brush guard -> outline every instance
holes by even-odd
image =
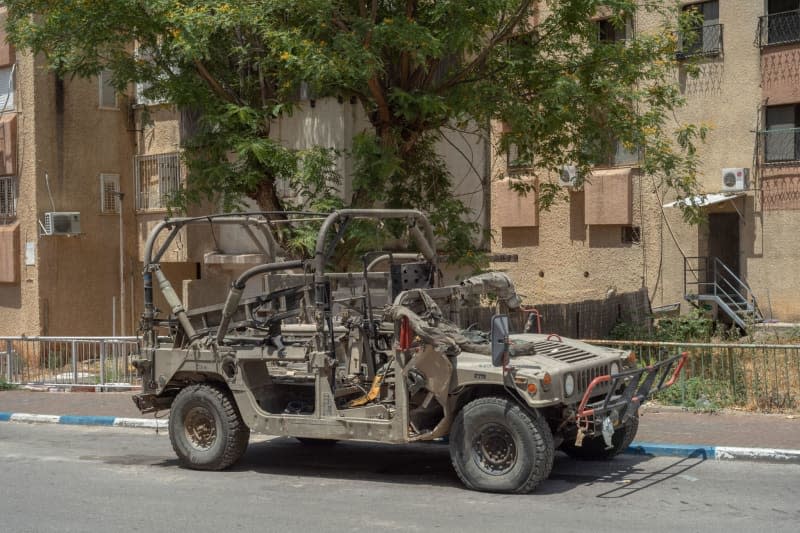
[[[590,383],[577,409],[576,420],[580,440],[585,436],[592,436],[601,432],[606,440],[611,440],[608,434],[609,424],[615,428],[623,425],[636,414],[639,407],[652,395],[673,385],[676,381],[687,360],[688,352],[684,352],[679,355],[649,366],[629,370],[615,374],[599,376]],[[608,391],[602,399],[589,403],[595,388],[608,382]]]

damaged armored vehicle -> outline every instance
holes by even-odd
[[[522,305],[510,279],[502,273],[481,274],[443,287],[432,228],[426,216],[417,210],[340,210],[327,215],[283,214],[282,224],[316,219],[319,230],[313,256],[305,260],[281,260],[274,233],[276,224],[270,213],[168,219],[155,226],[145,247],[141,356],[134,362],[144,387],[133,399],[143,414],[170,408],[169,435],[181,464],[193,469],[220,470],[232,465],[244,454],[251,431],[319,443],[352,440],[400,444],[448,438],[453,468],[467,488],[490,492],[528,493],[550,475],[556,449],[578,458],[608,459],[626,449],[637,432],[639,407],[651,394],[673,384],[686,358],[678,355],[650,366],[638,367],[631,353],[593,346],[553,334],[510,333],[507,312]],[[240,226],[251,235],[260,235],[277,260],[252,267],[235,278],[223,303],[187,310],[159,266],[168,244],[189,224],[208,224]],[[365,255],[358,270],[346,272],[332,272],[331,258],[350,224],[367,219],[401,225],[415,252],[378,252]],[[488,332],[460,328],[464,311],[482,302],[497,307]],[[171,309],[162,316],[154,306],[154,285]]]

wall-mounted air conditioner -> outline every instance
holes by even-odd
[[[563,165],[559,179],[560,185],[573,188],[578,186],[579,174],[576,165]]]
[[[721,183],[721,192],[727,192],[743,191],[748,188],[749,168],[723,168],[721,174],[722,178]]]
[[[45,235],[74,235],[81,233],[80,220],[80,212],[46,212],[42,228]]]

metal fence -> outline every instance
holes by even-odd
[[[140,353],[137,337],[0,337],[0,376],[8,382],[16,384],[24,384],[69,386],[87,386],[92,385],[106,387],[117,385],[134,385],[137,379],[130,363],[131,355]]]
[[[800,42],[800,10],[794,10],[785,12],[771,14],[760,17],[757,32],[757,42],[760,47]]]
[[[764,411],[783,411],[800,409],[800,345],[713,343],[692,343],[592,340],[588,343],[631,350],[635,352],[641,364],[652,364],[680,352],[690,353],[679,382],[673,387],[661,393],[658,399],[664,403],[699,408],[739,407]]]

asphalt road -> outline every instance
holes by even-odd
[[[548,531],[794,531],[800,521],[800,466],[689,459],[624,456],[610,463],[576,462],[558,454],[552,476],[531,495],[518,496],[487,494],[463,490],[451,468],[446,445],[424,444],[402,447],[344,442],[331,447],[307,446],[286,438],[254,438],[243,461],[227,472],[196,472],[178,467],[166,435],[142,430],[0,423],[0,531],[6,532],[257,531]]]

